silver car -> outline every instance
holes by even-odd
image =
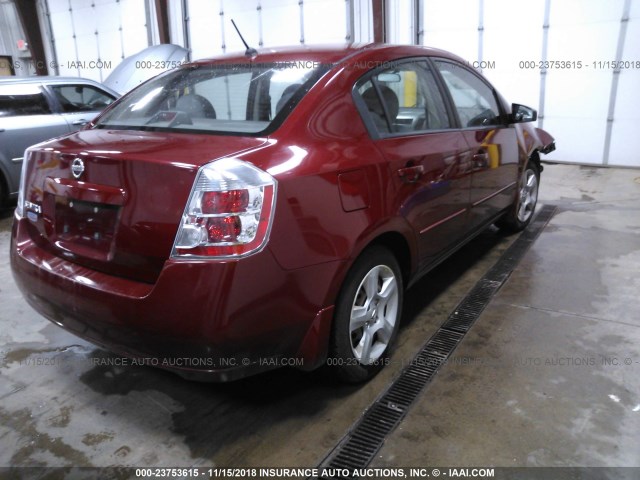
[[[22,78],[12,77],[0,79],[0,204],[16,197],[18,192],[23,154],[26,148],[36,143],[80,129],[117,98],[119,94],[99,83],[86,79],[67,77],[36,77]]]

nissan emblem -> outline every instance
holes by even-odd
[[[74,177],[74,178],[79,179],[82,174],[83,173],[85,168],[84,166],[84,162],[79,158],[75,158],[72,162],[71,167],[71,171]]]

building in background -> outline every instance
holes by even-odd
[[[13,75],[26,76],[35,74],[35,69],[33,64],[30,50],[23,30],[19,18],[18,13],[12,0],[0,0],[0,76],[8,76]]]

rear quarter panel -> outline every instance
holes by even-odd
[[[371,139],[353,102],[351,89],[355,81],[369,68],[354,68],[350,71],[334,70],[328,73],[302,100],[283,124],[273,135],[275,147],[266,158],[259,158],[249,153],[246,158],[273,174],[278,179],[278,197],[274,222],[268,247],[280,265],[286,269],[294,269],[316,264],[335,261],[340,262],[327,299],[327,305],[332,303],[351,264],[372,241],[387,232],[400,232],[410,246],[411,257],[415,258],[415,240],[409,225],[392,211],[389,200],[394,191],[388,164]]]

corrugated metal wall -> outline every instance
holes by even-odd
[[[20,24],[15,7],[12,1],[0,0],[0,40],[0,56],[10,56],[15,76],[27,76],[35,73],[31,60],[30,52],[28,50],[24,51],[20,51],[17,46],[17,41],[21,39],[24,40],[25,36]]]
[[[341,43],[348,41],[369,41],[372,37],[372,15],[370,0],[169,0],[170,41],[190,49],[192,60],[244,49],[229,20],[234,19],[249,43],[257,47],[304,44]],[[157,40],[154,0],[38,0],[38,10],[46,30],[51,30],[48,54],[58,67],[51,72],[63,75],[74,75],[103,80],[121,59],[139,51]]]
[[[271,47],[287,45],[334,43],[343,43],[351,40],[358,41],[368,41],[372,36],[372,20],[370,0],[245,0],[241,1],[223,0],[186,0],[170,3],[172,23],[171,42],[190,47],[192,59],[203,58],[227,52],[243,50],[244,46],[229,20],[234,19],[247,42],[254,47]],[[178,24],[180,18],[184,19],[182,26]]]
[[[39,17],[44,17],[51,30],[50,49],[54,51],[57,68],[50,68],[50,72],[62,75],[80,76],[100,81],[104,80],[110,72],[124,58],[140,51],[151,44],[147,29],[147,1],[141,0],[38,0]]]
[[[640,120],[640,0],[531,0],[515,2],[511,0],[423,0],[424,44],[449,50],[483,68],[483,72],[510,101],[527,104],[538,109],[540,116],[539,124],[556,136],[558,149],[550,157],[560,161],[600,165],[640,166],[640,137],[637,133]],[[410,8],[405,6],[402,15],[410,16]]]

